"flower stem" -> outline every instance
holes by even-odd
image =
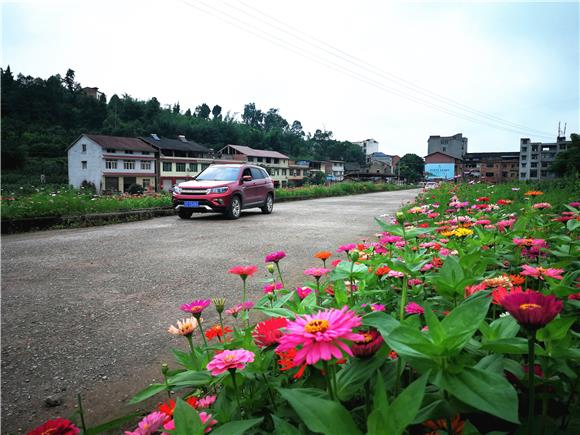
[[[281,270],[278,262],[275,262],[276,267],[278,272],[279,277],[282,284],[283,288],[286,288],[281,272]]]
[[[78,406],[79,408],[79,413],[81,421],[81,426],[83,430],[83,434],[87,432],[86,421],[85,423],[84,412],[82,402],[81,394],[79,392],[77,395]]]
[[[196,316],[196,320],[198,321],[198,324],[201,336],[203,340],[205,347],[207,347],[207,343],[206,338],[204,333],[200,316]]]
[[[220,325],[222,329],[223,332],[224,330],[224,326],[223,322],[222,313],[220,312],[218,312],[219,319]]]
[[[320,282],[320,277],[315,277],[316,279],[316,286],[315,301],[317,306],[319,305],[319,301],[320,285],[319,280]]]
[[[331,400],[335,400],[335,395],[333,389],[333,385],[331,371],[329,363],[326,361],[323,362],[327,386],[329,394]]]
[[[535,394],[534,385],[535,377],[534,368],[535,354],[535,350],[536,330],[529,331],[528,342],[528,392],[529,396],[528,417],[528,434],[533,435],[533,426],[532,421],[534,417],[535,405]]]
[[[236,369],[229,369],[232,379],[234,389],[236,400],[240,413],[240,415],[242,410],[241,406],[240,401],[238,388],[235,373]]]
[[[408,286],[407,285],[407,278],[408,277],[404,276],[403,281],[403,286],[401,296],[400,313],[400,321],[404,321],[404,315],[405,311],[404,311],[407,299]]]

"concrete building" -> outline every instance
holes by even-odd
[[[112,192],[127,192],[131,184],[138,184],[146,188],[156,186],[155,155],[155,148],[141,140],[136,138],[119,137],[87,134],[83,134],[67,148],[69,184],[76,188],[80,188],[83,182],[93,183],[98,193],[105,191]]]
[[[492,183],[498,183],[518,180],[519,152],[484,152],[480,153],[466,153],[463,160],[463,177],[467,179],[469,178]]]
[[[367,139],[362,141],[356,142],[351,142],[354,144],[360,146],[365,154],[366,155],[370,155],[379,151],[379,144],[376,140],[372,139]]]
[[[261,150],[255,149],[245,146],[230,144],[219,150],[217,154],[221,158],[229,158],[241,162],[246,161],[266,168],[274,182],[275,187],[287,187],[289,178],[289,157],[276,151]]]
[[[304,179],[308,177],[310,173],[309,170],[309,161],[297,161],[289,160],[289,173],[288,178],[289,186],[300,186],[304,183]]]
[[[556,157],[560,152],[565,151],[571,146],[571,141],[566,141],[566,137],[558,137],[556,143],[549,143],[533,142],[528,138],[522,138],[520,141],[519,164],[519,180],[532,180],[551,179],[557,175],[549,170]]]
[[[158,175],[158,185],[160,190],[169,191],[176,184],[191,179],[202,171],[214,162],[213,155],[213,151],[206,147],[186,139],[182,134],[176,139],[172,139],[160,137],[154,133],[147,137],[139,138],[144,141],[156,149],[158,157],[156,161],[156,172]]]
[[[106,95],[102,92],[100,92],[98,87],[84,87],[83,89],[82,87],[82,92],[86,95],[94,98],[98,100],[102,99],[101,98],[101,97],[105,99],[106,101]]]
[[[468,148],[468,138],[464,137],[461,133],[459,133],[449,137],[435,136],[430,136],[428,140],[428,155],[439,152],[452,156],[456,158],[462,159],[467,152]]]
[[[331,176],[333,178],[329,179],[326,180],[339,182],[344,180],[345,168],[344,166],[345,162],[343,161],[333,160],[329,162],[330,164],[330,169],[332,173]]]
[[[429,180],[452,180],[461,175],[463,171],[463,159],[441,152],[437,151],[432,153],[431,153],[424,157],[425,165],[425,177]]]

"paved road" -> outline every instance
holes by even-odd
[[[334,250],[338,245],[370,238],[378,229],[373,222],[374,216],[393,212],[418,192],[414,190],[352,196],[277,204],[272,215],[266,216],[257,211],[246,211],[238,221],[228,221],[217,215],[199,215],[187,221],[172,216],[145,221],[84,229],[58,230],[2,237],[2,433],[28,429],[51,415],[68,416],[73,411],[76,393],[81,392],[90,410],[88,418],[94,423],[114,414],[119,415],[127,411],[122,402],[158,377],[160,364],[166,360],[170,347],[183,345],[166,333],[167,326],[181,317],[179,305],[192,299],[223,296],[232,304],[240,300],[240,278],[228,274],[227,269],[238,264],[258,264],[261,276],[250,279],[250,294],[259,298],[261,286],[259,279],[266,276],[263,260],[265,254],[277,250],[286,250],[287,256],[281,264],[289,286],[301,283],[303,269],[320,264],[312,256],[317,250]],[[49,409],[42,405],[45,398],[55,394],[63,397],[64,405]]]

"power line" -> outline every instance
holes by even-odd
[[[243,1],[239,2],[245,6],[255,11],[261,15],[288,28],[293,30],[293,32],[267,22],[231,4],[229,6],[272,27],[321,50],[356,66],[360,68],[363,65],[375,71],[376,74],[389,80],[397,82],[406,88],[412,91],[457,108],[505,125],[509,127],[520,128],[526,131],[538,133],[540,135],[548,137],[552,137],[552,135],[542,131],[520,124],[514,123],[496,116],[476,109],[436,93],[426,88],[411,82],[405,79],[369,63],[362,59],[348,53],[322,40],[304,32],[291,25],[271,16],[248,4]],[[341,54],[336,54],[311,42],[313,40]],[[300,36],[300,34],[305,35],[306,37]]]
[[[184,4],[203,12],[238,28],[259,38],[281,47],[298,55],[325,66],[333,70],[375,87],[384,91],[423,105],[427,106],[456,117],[480,124],[489,126],[493,128],[514,133],[521,133],[525,130],[501,126],[492,123],[466,114],[453,111],[446,108],[412,95],[407,94],[397,89],[391,88],[369,77],[363,76],[359,73],[327,59],[320,59],[317,54],[313,54],[302,47],[280,38],[262,29],[258,29],[260,34],[253,30],[255,26],[230,14],[205,3],[200,1],[195,5],[183,0]],[[297,47],[299,52],[291,47]],[[218,15],[210,11],[217,11]],[[224,16],[231,17],[226,19]]]

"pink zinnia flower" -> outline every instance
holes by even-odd
[[[410,302],[412,303],[407,304],[405,308],[405,312],[408,314],[417,314],[421,315],[424,314],[424,308],[418,304],[414,302]]]
[[[552,208],[551,204],[550,204],[546,202],[541,202],[543,203],[537,203],[532,206],[535,209],[547,209]]]
[[[235,350],[225,350],[214,357],[207,365],[207,370],[209,370],[214,377],[228,370],[240,369],[244,369],[247,363],[253,362],[255,356],[253,352],[243,349],[239,349]]]
[[[372,328],[366,331],[358,331],[364,337],[363,340],[355,341],[351,347],[353,354],[358,357],[368,357],[374,355],[380,348],[384,342],[383,338],[376,329]]]
[[[287,255],[284,251],[277,251],[279,252],[275,252],[268,254],[265,258],[265,262],[267,263],[272,262],[277,263]]]
[[[273,283],[271,284],[265,285],[263,288],[263,293],[268,294],[268,293],[272,293],[276,290],[282,289],[283,287],[282,283]]]
[[[44,435],[48,434],[61,435],[76,435],[80,433],[80,429],[71,421],[63,418],[55,418],[57,419],[48,420],[43,424],[28,432],[28,435]]]
[[[353,328],[361,326],[361,318],[357,316],[355,312],[351,311],[346,306],[341,309],[328,309],[311,315],[297,316],[295,321],[289,321],[286,332],[280,339],[280,344],[276,350],[282,352],[297,348],[297,352],[294,360],[296,365],[300,365],[305,362],[310,365],[322,360],[328,361],[333,358],[342,358],[342,352],[352,356],[352,352],[344,340],[357,341],[365,340],[363,335],[353,332]]]
[[[403,240],[401,236],[389,235],[385,235],[387,236],[382,237],[379,241],[384,244],[392,244],[400,241]]]
[[[208,395],[198,400],[197,404],[197,408],[208,408],[216,401],[217,397],[218,396],[212,395]]]
[[[245,280],[248,276],[252,276],[253,274],[257,272],[258,268],[254,265],[246,266],[241,266],[239,265],[232,268],[228,271],[230,274],[234,274],[238,275],[243,279]]]
[[[392,270],[388,272],[387,275],[389,277],[403,278],[404,277],[404,273],[402,272]]]
[[[240,311],[242,311],[242,307],[241,304],[238,304],[229,309],[225,310],[226,314],[231,315],[236,318]]]
[[[336,252],[338,253],[343,252],[348,252],[356,248],[356,244],[352,243],[350,244],[344,245],[339,247]]]
[[[385,305],[381,304],[371,304],[371,310],[374,311],[384,312],[386,309]]]
[[[509,220],[504,220],[497,222],[496,226],[500,232],[504,232],[507,228],[512,229],[516,221],[515,219],[507,219]]]
[[[575,202],[577,201],[569,203],[569,206],[576,208],[579,208],[580,206],[580,202]]]
[[[304,271],[305,276],[306,275],[311,276],[318,278],[319,278],[328,273],[332,271],[330,269],[322,268],[310,268]]]
[[[408,285],[411,286],[421,285],[423,283],[421,279],[417,279],[413,278],[408,280]]]
[[[211,300],[207,299],[209,300],[195,300],[187,304],[185,304],[181,305],[181,310],[195,315],[197,314],[201,314],[205,308],[206,308],[211,304]]]
[[[548,277],[561,280],[563,278],[562,273],[565,271],[562,269],[535,267],[527,265],[523,265],[521,275],[529,276],[540,279],[540,280],[544,280],[544,277]]]
[[[154,433],[160,429],[163,425],[167,417],[166,413],[155,411],[145,417],[138,423],[138,427],[133,431],[124,431],[125,435],[150,435]]]
[[[297,287],[296,290],[296,292],[300,298],[300,299],[304,299],[306,296],[312,292],[312,289],[308,287]]]
[[[563,307],[563,302],[558,300],[552,295],[547,296],[531,290],[523,292],[511,293],[502,298],[501,305],[523,326],[529,329],[534,330],[544,326],[556,317]]]

